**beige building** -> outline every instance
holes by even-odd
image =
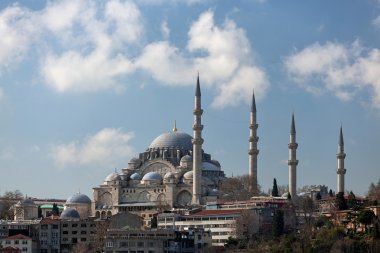
[[[102,218],[124,211],[139,212],[155,211],[169,208],[188,207],[194,204],[200,204],[216,200],[219,183],[225,176],[218,161],[212,159],[210,155],[202,150],[202,130],[201,117],[202,113],[200,87],[198,78],[195,100],[193,136],[177,130],[176,123],[171,131],[160,135],[152,141],[145,151],[130,160],[127,167],[118,172],[114,172],[107,176],[102,184],[93,188],[93,209],[95,217]]]
[[[5,239],[0,240],[3,247],[12,247],[20,249],[23,253],[32,253],[32,238],[21,234],[17,234],[17,235],[10,236],[5,238]]]

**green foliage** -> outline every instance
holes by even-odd
[[[320,192],[318,192],[315,197],[317,199],[315,200],[320,200],[322,197]]]
[[[331,188],[329,191],[329,196],[332,197],[334,196]]]
[[[278,210],[275,210],[273,218],[272,231],[273,237],[277,238],[281,236],[283,234],[284,228],[284,211],[280,209],[276,209]]]
[[[288,191],[287,200],[291,200],[291,196],[290,191],[289,193]]]
[[[274,197],[279,197],[279,193],[276,179],[275,177],[273,181],[273,185],[272,194],[270,194]]]
[[[343,192],[339,192],[336,196],[336,204],[339,210],[347,210],[348,208],[346,201],[344,197],[344,193]]]
[[[359,212],[358,219],[359,222],[365,225],[365,229],[366,231],[368,230],[367,226],[371,224],[373,221],[375,217],[375,215],[373,211],[372,210],[364,209]]]
[[[56,203],[53,203],[52,211],[52,215],[55,216],[59,216],[59,209]]]

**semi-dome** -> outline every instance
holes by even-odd
[[[171,148],[188,150],[192,150],[193,146],[192,141],[192,136],[186,133],[174,131],[169,133],[164,133],[159,136],[153,140],[149,147],[150,148],[154,149],[155,148]]]
[[[110,174],[105,178],[105,180],[103,181],[107,182],[116,181],[114,180],[119,180],[120,178],[119,174],[115,172],[114,172]]]
[[[75,194],[68,198],[66,202],[66,204],[91,204],[91,200],[87,195],[79,193],[75,193]]]
[[[171,172],[168,172],[164,175],[164,179],[173,178],[175,178],[175,173]]]
[[[193,171],[190,171],[186,172],[183,176],[184,179],[193,179]]]
[[[181,163],[186,162],[186,163],[191,162],[193,162],[193,158],[189,155],[186,155],[182,157],[180,161]]]
[[[215,171],[219,171],[221,170],[220,167],[219,167],[212,163],[208,162],[203,162],[202,165],[202,169],[204,170]]]
[[[130,180],[141,180],[142,178],[140,174],[136,172],[134,173],[130,176]]]
[[[80,219],[80,215],[79,215],[78,211],[72,208],[67,208],[65,209],[64,209],[60,216],[60,219],[70,220],[71,219]]]
[[[143,176],[142,181],[161,181],[162,179],[161,175],[157,172],[149,172]]]

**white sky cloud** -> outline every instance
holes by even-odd
[[[16,5],[7,8],[0,13],[0,35],[6,39],[0,41],[0,59],[4,64],[24,55],[33,42],[44,46],[39,50],[40,74],[47,86],[58,92],[90,92],[109,89],[119,92],[125,90],[125,83],[120,82],[121,78],[132,74],[139,69],[148,73],[162,85],[182,86],[194,84],[197,72],[200,73],[202,85],[215,88],[216,96],[213,105],[217,107],[230,106],[249,101],[253,87],[259,96],[264,95],[269,84],[265,71],[254,63],[251,47],[245,31],[228,18],[220,25],[215,24],[213,10],[205,11],[192,23],[188,33],[187,47],[179,48],[169,40],[170,30],[166,21],[161,22],[161,28],[164,40],[143,43],[144,27],[143,18],[137,5],[130,1],[113,0],[105,2],[104,6],[89,0],[74,1],[64,0],[56,2],[49,2],[43,10],[37,11],[24,10]],[[241,73],[248,74],[243,79]]]
[[[213,103],[214,107],[221,107],[234,105],[244,101],[248,101],[252,94],[253,87],[260,96],[264,94],[269,84],[265,72],[253,63],[250,45],[244,30],[237,27],[233,21],[227,19],[221,27],[214,24],[214,15],[212,11],[206,11],[200,15],[199,19],[194,22],[190,28],[188,35],[189,36],[186,50],[182,50],[178,48],[166,41],[155,42],[146,46],[142,54],[136,61],[136,66],[151,73],[155,79],[165,84],[174,85],[186,85],[193,84],[195,79],[195,75],[199,70],[202,84],[215,87],[218,92]],[[242,82],[237,85],[236,79],[242,79],[240,76],[242,72],[249,73]]]
[[[32,13],[27,10],[22,8],[17,5],[13,5],[5,9],[0,12],[0,66],[4,68],[9,66],[10,64],[18,61],[22,59],[29,48],[30,44],[30,35],[35,33],[35,28],[32,21],[33,17]]]
[[[53,158],[56,164],[61,167],[64,167],[72,165],[89,165],[94,164],[107,166],[121,160],[124,162],[126,158],[131,156],[135,153],[134,149],[129,142],[135,135],[131,132],[125,132],[120,129],[110,128],[106,128],[91,136],[87,136],[83,141],[72,141],[68,143],[55,145],[52,147],[51,152]]]
[[[307,47],[300,51],[290,55],[285,60],[285,66],[288,73],[293,79],[308,91],[315,93],[322,93],[325,91],[334,92],[337,97],[341,100],[346,101],[350,100],[360,90],[369,88],[373,90],[372,102],[373,106],[380,109],[380,51],[376,48],[365,50],[357,40],[349,45],[345,44],[328,42],[323,45],[316,43]]]

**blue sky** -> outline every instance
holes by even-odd
[[[365,194],[370,183],[379,180],[380,106],[380,2],[375,0],[299,1],[244,0],[236,1],[159,0],[129,1],[33,1],[0,1],[0,138],[0,163],[1,173],[0,194],[7,190],[18,189],[29,196],[65,198],[78,191],[92,196],[92,187],[98,186],[108,174],[127,166],[129,160],[147,148],[152,140],[163,132],[170,131],[175,119],[179,130],[191,134],[193,119],[192,113],[196,76],[199,71],[202,91],[205,151],[220,161],[227,175],[242,175],[248,172],[248,130],[251,92],[255,90],[257,102],[259,146],[258,179],[264,190],[271,187],[274,176],[280,185],[286,185],[289,135],[291,116],[295,112],[299,165],[297,171],[298,185],[324,184],[336,190],[336,155],[340,124],[343,125],[346,154],[346,188],[359,195]]]

